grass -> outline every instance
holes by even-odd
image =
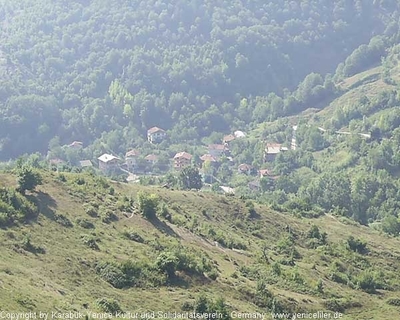
[[[395,271],[400,265],[399,240],[385,236],[363,226],[342,224],[337,217],[325,216],[313,220],[296,218],[289,214],[276,213],[264,206],[255,205],[257,218],[248,218],[246,205],[238,199],[199,192],[172,191],[155,187],[144,187],[108,182],[115,190],[114,195],[108,194],[109,188],[94,188],[95,178],[84,174],[84,186],[75,184],[76,174],[65,174],[67,182],[57,181],[57,174],[46,172],[43,186],[29,196],[37,199],[41,212],[36,220],[0,230],[0,289],[0,310],[41,311],[60,310],[99,311],[96,301],[103,298],[114,299],[124,311],[179,311],[185,301],[192,302],[201,292],[214,299],[223,296],[231,310],[246,312],[254,311],[265,312],[265,308],[257,307],[249,297],[250,292],[255,292],[258,278],[265,277],[269,291],[287,307],[296,305],[295,310],[326,310],[326,300],[335,299],[346,306],[346,319],[357,319],[371,317],[379,318],[380,313],[385,311],[385,318],[391,318],[398,314],[398,307],[385,301],[397,297],[399,278]],[[123,262],[128,260],[151,264],[156,260],[158,245],[167,248],[181,243],[189,251],[204,255],[217,269],[217,280],[180,273],[180,281],[166,286],[116,289],[97,275],[93,265],[99,261]],[[385,276],[392,285],[392,291],[378,289],[378,294],[371,294],[329,280],[329,266],[338,254],[351,269],[359,270],[355,267],[357,259],[340,246],[350,234],[367,242],[369,253],[365,258],[374,269],[383,271]],[[113,207],[113,202],[124,195],[134,200],[138,191],[157,194],[167,206],[173,218],[179,217],[181,224],[177,226],[161,218],[154,222],[146,220],[136,213],[128,214]],[[294,237],[294,247],[299,253],[301,258],[295,258],[295,266],[281,265],[282,275],[270,277],[270,264],[287,259],[288,255],[276,249],[278,242],[287,235],[288,225]],[[328,234],[328,240],[334,251],[326,253],[322,248],[311,249],[304,245],[305,235],[313,223]],[[91,217],[85,211],[83,204],[88,202],[100,204],[109,203],[117,219],[108,223],[102,222],[100,217]],[[246,246],[246,250],[236,250],[217,245],[209,233],[210,229]],[[37,253],[24,250],[17,246],[28,236],[33,247],[43,248],[45,253]],[[3,186],[14,187],[15,178],[8,174],[0,174]],[[123,234],[127,231],[139,234],[143,241],[131,241]],[[73,223],[73,227],[58,223],[54,216],[61,216]],[[315,290],[318,278],[323,280],[324,294],[318,294]],[[76,222],[78,218],[92,223],[94,228],[86,229]],[[268,264],[260,259],[262,245],[267,247]],[[240,271],[244,266],[259,275],[255,278],[244,274]],[[82,239],[96,239],[97,250],[88,245]]]

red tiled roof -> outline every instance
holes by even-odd
[[[144,159],[148,161],[154,161],[158,160],[158,156],[157,156],[153,154],[149,154],[151,155],[147,155]]]
[[[236,139],[236,137],[234,135],[230,134],[225,136],[224,135],[223,142],[230,142]]]
[[[213,150],[224,150],[225,148],[226,147],[222,144],[210,144],[208,147],[208,149]]]
[[[137,150],[135,149],[131,149],[133,150],[128,151],[125,156],[126,157],[133,157],[141,155],[139,154],[141,153]]]
[[[150,134],[156,133],[159,132],[164,132],[166,131],[158,127],[153,127],[149,129],[148,129],[147,133]]]
[[[192,155],[186,152],[181,152],[177,153],[174,157],[174,159],[180,158],[184,158],[188,160],[191,160],[192,156]]]
[[[260,171],[259,169],[259,174],[262,176],[270,176],[271,174],[270,170],[266,169],[261,169]]]
[[[212,156],[213,155],[208,154],[204,154],[204,155],[200,157],[200,160],[205,161],[217,162],[218,161],[217,158]]]

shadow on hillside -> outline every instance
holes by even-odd
[[[163,233],[176,238],[181,238],[174,230],[163,221],[159,220],[158,217],[154,217],[154,218],[148,221],[158,230]]]
[[[56,220],[55,211],[57,209],[57,205],[56,201],[48,194],[40,191],[35,193],[35,195],[27,195],[28,200],[32,202],[37,206],[39,210],[39,214],[43,215],[47,218],[54,221]]]

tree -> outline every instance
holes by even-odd
[[[33,190],[37,187],[35,186],[42,184],[42,178],[40,174],[30,167],[24,166],[18,170],[17,174],[17,178],[18,186],[17,191],[24,195],[27,189],[28,190]]]
[[[155,217],[159,200],[158,196],[156,194],[152,194],[148,195],[143,192],[139,192],[137,196],[137,200],[139,209],[142,215],[149,220]]]
[[[198,190],[202,188],[203,183],[201,177],[201,176],[197,168],[191,167],[184,167],[180,173],[178,178],[181,188],[185,190],[194,189]]]
[[[382,224],[382,230],[387,233],[396,236],[398,236],[400,232],[400,223],[396,217],[392,215],[389,215],[383,219]]]

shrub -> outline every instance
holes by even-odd
[[[213,269],[211,271],[207,273],[208,278],[210,278],[212,280],[216,280],[218,278],[219,274],[218,274],[217,270]]]
[[[366,242],[359,239],[355,239],[353,236],[349,236],[349,237],[347,240],[347,245],[348,249],[358,253],[363,254],[367,252],[368,251],[366,246],[367,246]]]
[[[96,304],[101,311],[108,313],[115,314],[122,311],[117,301],[104,298],[101,298],[96,301]]]
[[[92,217],[97,217],[98,215],[97,210],[98,209],[93,206],[93,205],[88,204],[84,206],[85,213]]]
[[[23,240],[20,247],[25,250],[35,254],[38,253],[44,254],[45,252],[44,248],[39,247],[41,246],[36,246],[32,244],[31,240],[30,235],[27,235]]]
[[[17,178],[18,186],[17,191],[24,195],[26,190],[33,190],[37,187],[35,186],[42,184],[42,178],[40,174],[32,168],[27,166],[17,169]]]
[[[156,194],[152,194],[148,195],[143,192],[139,192],[137,196],[137,198],[138,208],[142,215],[144,217],[150,220],[151,219],[155,218],[159,201],[159,199],[157,195]]]
[[[112,263],[104,262],[102,263],[98,263],[96,266],[96,271],[100,276],[103,279],[112,285],[113,287],[118,288],[122,288],[130,285],[131,282],[129,280],[127,276],[122,270],[120,266]]]
[[[54,216],[54,220],[59,224],[65,227],[73,227],[73,225],[69,219],[65,216],[61,214],[57,214]]]
[[[94,224],[89,221],[85,219],[82,219],[78,218],[77,220],[76,218],[76,223],[81,227],[87,229],[91,229],[95,228]]]
[[[133,231],[124,231],[123,234],[124,237],[130,240],[140,243],[144,243],[144,240],[137,232]]]
[[[177,268],[178,263],[178,259],[177,258],[173,253],[169,252],[163,252],[157,257],[156,261],[156,265],[158,269],[159,270],[166,273],[168,276],[168,278],[172,278],[175,276],[175,272]]]
[[[118,220],[118,217],[109,209],[102,209],[100,214],[101,220],[102,222],[107,223],[107,224],[112,222]]]
[[[98,243],[97,245],[96,239],[89,235],[81,235],[81,239],[84,245],[85,245],[94,250],[99,250]]]
[[[400,299],[398,298],[390,298],[385,302],[389,305],[400,307]]]
[[[375,276],[371,271],[367,270],[365,271],[364,271],[357,277],[356,282],[357,288],[362,290],[368,293],[374,293],[376,290],[378,286]]]

